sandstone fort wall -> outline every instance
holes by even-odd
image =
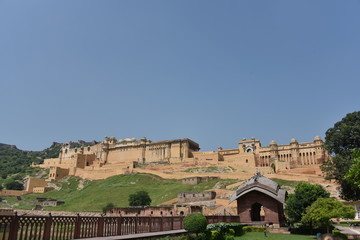
[[[233,149],[223,149],[219,146],[218,151],[199,151],[199,145],[195,142],[189,139],[181,139],[153,142],[145,138],[139,140],[133,139],[128,139],[118,140],[113,137],[106,137],[105,140],[92,146],[72,148],[70,144],[66,144],[62,147],[58,158],[47,159],[39,167],[50,168],[50,180],[58,179],[67,175],[72,175],[95,179],[100,179],[119,174],[125,174],[133,171],[135,165],[165,162],[169,164],[190,163],[200,163],[219,164],[223,163],[229,166],[233,166],[239,171],[243,170],[255,172],[259,171],[265,173],[277,172],[283,169],[301,168],[320,164],[329,156],[323,146],[323,142],[320,137],[315,137],[314,142],[299,143],[293,138],[288,145],[279,145],[273,140],[269,146],[262,147],[259,139],[252,138],[248,140],[244,139],[238,143],[238,147]]]

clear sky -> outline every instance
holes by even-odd
[[[348,113],[360,110],[360,0],[337,1],[325,0],[272,1],[266,0],[231,1],[191,0],[146,0],[98,1],[0,0],[0,142],[17,145],[20,149],[41,150],[51,145],[53,141],[62,142],[75,141],[79,139],[101,141],[105,135],[120,138],[145,136],[153,141],[183,138],[189,138],[199,143],[202,150],[216,150],[217,146],[234,149],[242,138],[257,137],[265,147],[273,138],[280,144],[288,144],[293,137],[301,142],[313,140],[316,135],[325,136],[325,131]]]

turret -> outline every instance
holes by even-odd
[[[295,138],[292,138],[290,142],[291,156],[291,161],[293,164],[297,163],[299,152],[299,144]]]
[[[270,153],[271,157],[277,157],[278,155],[278,146],[277,144],[273,139],[270,143]]]
[[[323,144],[323,141],[320,136],[315,136],[314,141],[315,144]]]

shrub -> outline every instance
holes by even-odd
[[[129,199],[128,199],[130,207],[131,206],[148,206],[150,205],[152,201],[148,193],[149,192],[143,191],[139,191],[137,192],[129,195]]]
[[[235,230],[232,228],[231,228],[228,230],[228,234],[232,236],[235,236]]]
[[[199,213],[188,214],[184,219],[184,228],[189,232],[196,233],[196,234],[206,231],[207,221],[206,217]]]
[[[214,240],[218,240],[220,236],[219,232],[215,230],[212,230],[211,233],[211,238],[209,239]]]
[[[109,203],[104,207],[102,209],[103,213],[106,214],[108,210],[113,209],[111,208],[115,208],[115,205],[113,203]]]
[[[338,237],[339,237],[344,240],[348,240],[348,239],[347,235],[342,233],[338,230],[332,230],[332,234]]]
[[[244,229],[243,230],[246,232],[262,232],[267,228],[265,227],[260,227],[250,226],[246,226],[242,228]]]
[[[20,183],[15,181],[11,181],[13,182],[10,182],[5,185],[6,187],[6,189],[11,190],[22,190],[24,189],[23,184]]]
[[[234,236],[232,235],[225,235],[225,240],[235,240]]]
[[[207,230],[212,232],[215,231],[219,233],[219,236],[215,239],[221,240],[226,239],[226,236],[234,236],[232,235],[240,236],[244,234],[243,225],[239,223],[214,223],[216,224],[211,224],[207,225]]]

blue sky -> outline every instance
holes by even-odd
[[[145,136],[154,141],[181,138],[190,138],[199,143],[202,150],[216,150],[216,147],[235,148],[240,139],[253,137],[260,138],[264,147],[273,139],[280,144],[286,144],[294,137],[301,141],[312,141],[315,135],[325,136],[325,131],[348,113],[360,110],[360,0],[337,1],[321,0],[277,1],[261,0],[237,1],[184,0],[128,1],[36,1],[28,0],[10,1],[0,0],[0,142],[17,145],[21,149],[40,150],[49,146],[53,141],[62,142],[81,140],[102,140],[105,135],[120,138]]]

